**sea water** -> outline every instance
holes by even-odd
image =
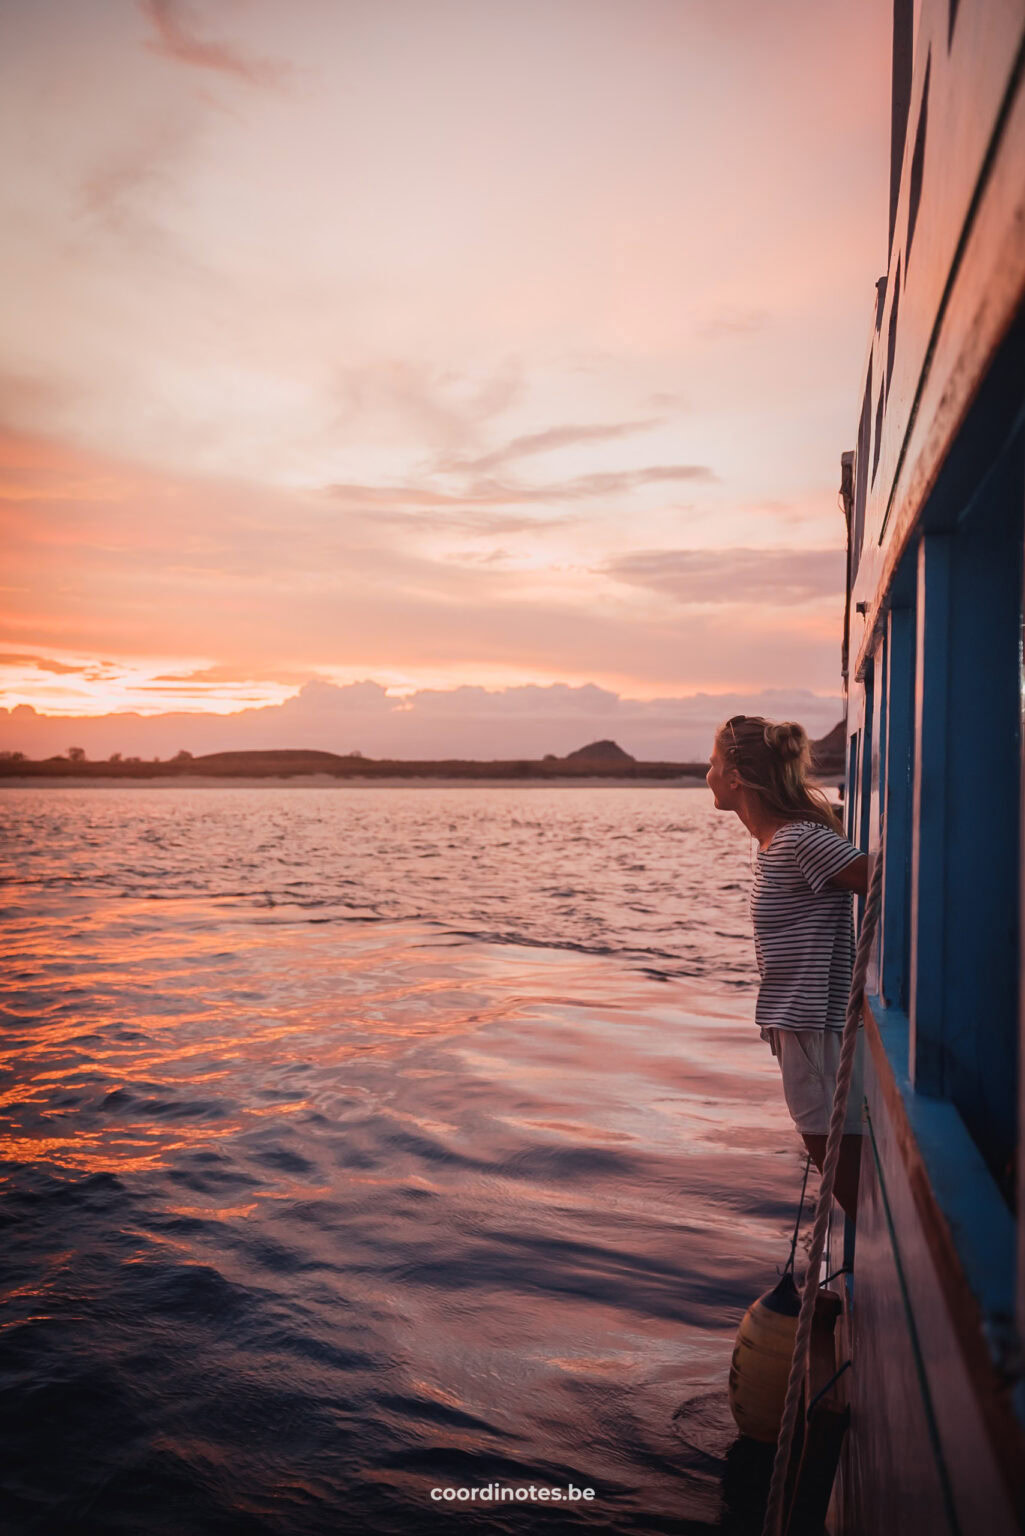
[[[0,791],[3,874],[2,1217],[4,1495],[10,1532],[311,1536],[327,1533],[753,1530],[751,1470],[738,1449],[724,1394],[733,1334],[742,1311],[785,1261],[803,1165],[769,1053],[753,1027],[754,961],[746,913],[752,845],[735,819],[717,814],[704,790],[668,787],[43,787]]]

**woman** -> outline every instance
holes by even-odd
[[[840,822],[820,789],[809,781],[810,743],[802,726],[738,715],[717,731],[707,779],[717,809],[734,812],[759,844],[751,907],[760,984],[755,1018],[780,1064],[787,1107],[814,1161],[822,1169],[854,956],[851,892],[866,894],[869,862],[842,834]],[[856,1212],[861,1130],[860,1042],[835,1183],[835,1196],[852,1219]]]

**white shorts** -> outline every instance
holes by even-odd
[[[785,1100],[797,1130],[804,1135],[827,1135],[842,1041],[842,1032],[835,1030],[798,1030],[770,1029],[766,1034],[773,1052],[780,1062]],[[862,1134],[863,1068],[863,1031],[859,1031],[844,1130],[845,1134]]]

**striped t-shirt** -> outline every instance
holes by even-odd
[[[758,852],[751,904],[757,962],[761,980],[755,1016],[763,1036],[771,1028],[794,1030],[843,1029],[852,975],[854,948],[851,891],[830,888],[826,882],[862,855],[847,839],[822,824],[799,820],[780,826],[766,850]]]

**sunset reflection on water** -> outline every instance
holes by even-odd
[[[444,817],[461,849],[435,917],[353,919],[351,905],[291,894],[331,885],[323,848],[351,844],[327,818],[353,814],[354,803],[318,809],[281,790],[256,792],[236,826],[218,790],[169,808],[131,790],[64,800],[7,792],[6,1022],[0,1082],[3,1113],[6,1489],[18,1531],[217,1532],[439,1531],[451,1524],[426,1497],[434,1484],[527,1480],[594,1485],[599,1497],[586,1511],[530,1512],[530,1529],[664,1530],[670,1518],[721,1529],[729,1424],[724,1381],[737,1316],[784,1259],[800,1166],[769,1055],[753,1028],[751,989],[712,984],[713,950],[693,981],[646,976],[635,913],[620,940],[582,953],[574,918],[543,947],[521,870],[522,943],[467,935],[466,841],[476,835],[487,860],[515,842],[522,797],[465,806],[421,789],[420,825]],[[681,804],[664,791],[625,792],[593,813],[605,833],[578,861],[609,873],[609,842],[621,833],[664,879],[670,860],[704,897],[698,930],[719,934],[728,984],[742,974],[740,904],[747,852],[709,818],[667,852],[665,827]],[[270,830],[300,819],[292,860],[242,894],[236,878],[261,815]],[[379,790],[362,829],[410,814]],[[125,887],[133,852],[146,839],[150,889]],[[500,1514],[459,1509],[460,1522],[475,1530],[505,1530]],[[95,820],[123,829],[98,853]],[[60,1478],[50,1464],[55,1435],[64,1447]],[[645,902],[620,888],[617,907]]]

